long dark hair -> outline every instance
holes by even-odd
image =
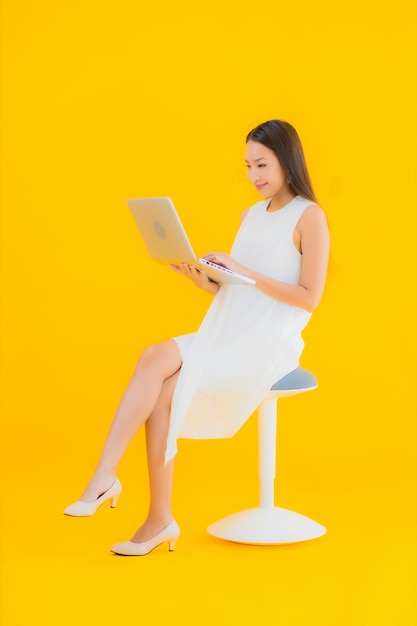
[[[317,201],[306,166],[304,154],[299,137],[294,127],[287,122],[279,120],[272,120],[262,123],[248,133],[246,139],[246,143],[250,140],[264,145],[275,153],[286,175],[291,189],[295,194],[317,203]]]

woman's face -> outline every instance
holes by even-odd
[[[274,152],[262,144],[251,140],[246,145],[246,157],[247,173],[249,180],[253,183],[260,194],[266,198],[288,192],[289,188],[287,181],[286,175],[277,157]]]

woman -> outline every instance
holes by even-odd
[[[199,287],[212,293],[215,297],[198,331],[157,344],[144,350],[114,418],[96,470],[80,500],[65,509],[65,514],[72,516],[90,516],[108,499],[114,507],[122,487],[116,476],[117,466],[127,446],[141,425],[145,424],[150,487],[150,504],[147,518],[131,539],[110,548],[116,554],[143,555],[166,541],[172,551],[180,533],[171,511],[172,476],[177,437],[201,438],[230,437],[237,431],[256,408],[274,382],[297,367],[303,347],[301,332],[321,299],[325,284],[329,252],[329,236],[325,214],[317,204],[306,167],[302,147],[295,129],[287,122],[272,120],[259,125],[246,137],[246,162],[249,178],[264,199],[245,211],[230,256],[222,251],[206,254],[207,259],[254,279],[255,285],[219,285],[210,281],[204,272],[185,263],[172,268],[191,280]]]

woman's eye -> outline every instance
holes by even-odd
[[[258,163],[258,167],[261,168],[265,167],[267,165],[265,164],[260,163],[259,165]]]

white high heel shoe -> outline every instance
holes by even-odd
[[[141,543],[136,543],[131,541],[127,541],[114,545],[110,550],[116,554],[130,556],[142,556],[149,553],[158,546],[167,541],[169,544],[169,551],[173,551],[178,538],[180,535],[180,530],[176,522],[173,521],[159,533],[149,540]]]
[[[119,496],[122,490],[122,486],[119,480],[117,478],[110,488],[101,495],[93,502],[88,502],[80,500],[70,505],[64,510],[64,514],[69,516],[80,517],[92,516],[98,509],[98,508],[108,500],[111,500],[111,508],[115,508]]]

